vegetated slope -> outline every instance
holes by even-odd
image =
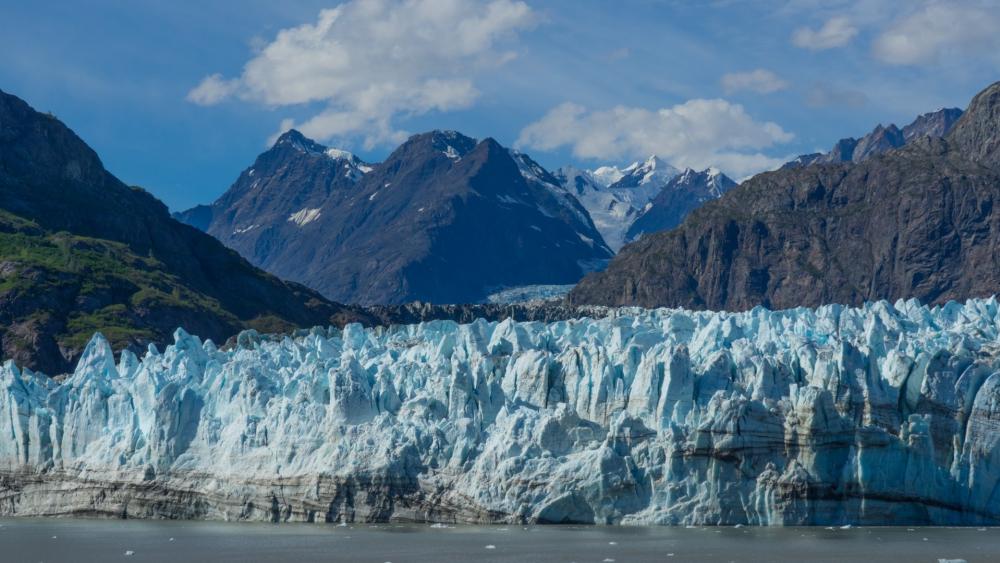
[[[55,117],[37,112],[20,99],[0,91],[0,341],[3,358],[14,358],[19,364],[57,374],[73,364],[94,330],[105,331],[117,346],[167,341],[175,328],[183,326],[220,342],[248,326],[270,331],[367,318],[359,312],[331,302],[304,287],[286,283],[254,267],[213,238],[173,220],[163,204],[141,189],[128,187],[106,171],[96,153]]]

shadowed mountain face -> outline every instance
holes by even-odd
[[[213,238],[171,219],[165,206],[142,189],[128,187],[106,171],[96,153],[56,118],[36,112],[20,99],[0,91],[0,339],[3,356],[28,367],[58,373],[73,365],[93,331],[102,329],[117,347],[170,341],[173,330],[179,326],[220,342],[246,327],[277,330],[361,317],[301,286],[287,284],[255,268]]]
[[[292,130],[282,135],[271,149],[261,154],[251,167],[242,172],[231,188],[211,206],[202,205],[175,215],[177,219],[209,233],[259,266],[268,269],[284,245],[297,236],[300,228],[320,217],[320,208],[328,201],[339,201],[351,193],[369,166],[350,153],[327,148]]]
[[[303,283],[339,301],[364,304],[391,304],[417,300],[444,303],[477,302],[498,288],[536,284],[564,284],[577,282],[588,269],[612,255],[581,204],[559,187],[556,179],[525,155],[507,150],[492,139],[477,141],[454,132],[435,132],[414,136],[393,152],[385,162],[370,166],[309,141],[294,131],[283,135],[272,149],[261,156],[212,207],[207,231],[271,273]],[[193,210],[186,215],[193,224],[200,210]]]
[[[997,82],[978,95],[944,140],[918,136],[902,148],[866,158],[860,163],[818,164],[757,175],[722,197],[693,212],[677,229],[645,237],[625,247],[605,271],[587,277],[569,294],[571,304],[666,306],[740,310],[758,305],[779,308],[914,297],[928,303],[994,294],[1000,290],[1000,218],[994,204],[1000,194],[1000,86]]]

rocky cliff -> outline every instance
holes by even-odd
[[[898,149],[870,157],[858,163],[817,164],[761,174],[692,213],[677,229],[649,236],[623,249],[604,272],[586,277],[568,296],[573,304],[668,306],[736,310],[748,309],[758,305],[779,308],[830,303],[858,304],[879,299],[916,298],[929,303],[995,294],[1000,288],[1000,266],[995,249],[1000,248],[1000,215],[994,205],[1000,191],[1000,132],[1000,82],[980,93],[944,140],[923,136]]]

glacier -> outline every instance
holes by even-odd
[[[89,516],[323,522],[428,522],[718,525],[971,525],[1000,523],[1000,311],[995,297],[929,308],[914,301],[773,311],[760,308],[740,313],[629,309],[611,310],[607,316],[546,323],[437,321],[389,328],[318,328],[283,337],[245,332],[226,350],[178,329],[173,345],[138,356],[124,350],[117,361],[105,338],[95,334],[74,372],[61,381],[6,363],[0,371],[0,516]]]

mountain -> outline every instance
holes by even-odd
[[[627,241],[626,233],[648,204],[659,195],[667,184],[681,172],[654,156],[643,162],[637,162],[623,169],[605,166],[592,171],[580,170],[573,167],[564,167],[555,172],[555,177],[561,186],[576,197],[587,211],[609,247],[617,252]]]
[[[627,229],[626,240],[636,240],[644,234],[675,228],[692,211],[707,202],[718,198],[738,184],[717,169],[711,168],[699,172],[689,169],[671,179]]]
[[[227,192],[209,206],[202,205],[174,215],[176,219],[207,232],[261,268],[272,270],[282,248],[294,244],[303,234],[302,227],[319,218],[323,205],[330,201],[338,202],[353,192],[359,181],[371,167],[350,153],[328,148],[305,137],[297,130],[290,130],[279,137],[269,150],[259,155],[251,167],[243,171]]]
[[[365,318],[360,313],[328,301],[304,287],[286,283],[255,268],[213,238],[173,220],[163,204],[141,189],[129,187],[107,172],[95,152],[54,116],[38,113],[19,98],[0,91],[0,340],[2,356],[34,369],[60,374],[75,362],[93,331],[101,330],[119,347],[167,342],[178,325],[221,343],[242,329],[253,327],[268,331]]]
[[[860,162],[872,157],[903,146],[907,143],[925,137],[944,137],[961,116],[963,112],[957,108],[946,108],[919,116],[911,123],[900,129],[895,125],[884,126],[880,124],[871,132],[859,139],[851,138],[842,139],[827,153],[813,153],[800,156],[785,164],[782,168],[792,168],[817,164],[843,162]]]
[[[760,305],[777,308],[838,303],[856,304],[879,299],[916,298],[930,304],[1000,292],[1000,213],[994,204],[1000,192],[1000,86],[998,82],[980,93],[944,139],[924,136],[910,141],[901,148],[870,157],[858,163],[817,164],[760,174],[694,212],[676,229],[647,236],[624,248],[605,271],[587,277],[567,296],[571,304],[663,306],[740,310]]]
[[[613,255],[581,205],[560,187],[557,180],[528,156],[502,147],[493,139],[476,140],[455,132],[437,131],[413,136],[381,163],[368,165],[341,151],[333,151],[290,130],[254,163],[212,207],[207,231],[270,273],[308,285],[335,300],[364,304],[391,304],[417,300],[441,303],[477,302],[498,289],[528,285],[572,283]],[[182,216],[193,223],[206,212],[195,209]]]
[[[1000,306],[991,298],[930,308],[911,301],[773,312],[761,309],[740,313],[634,309],[572,322],[428,323],[388,330],[351,326],[281,339],[243,333],[232,349],[221,350],[179,330],[174,345],[139,358],[126,352],[117,363],[106,340],[96,335],[73,375],[60,384],[10,363],[0,366],[0,446],[1,517],[73,516],[278,522],[370,523],[407,521],[721,526],[744,525],[986,526],[1000,522],[1000,347]],[[940,544],[933,557],[961,553]],[[838,533],[867,538],[869,530]],[[705,539],[716,534],[687,530]]]
[[[917,117],[914,121],[902,129],[902,133],[905,141],[909,142],[915,139],[926,136],[935,137],[945,137],[950,131],[957,121],[961,118],[963,111],[958,108],[945,108],[934,112],[927,113]]]

